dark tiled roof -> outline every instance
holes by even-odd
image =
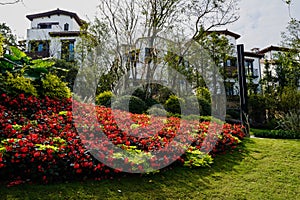
[[[234,37],[236,39],[240,38],[241,36],[240,35],[233,32],[227,30],[227,29],[225,30],[219,30],[205,31],[209,34],[214,33],[228,35]]]
[[[258,53],[254,52],[249,52],[245,51],[244,54],[244,56],[251,57],[255,57],[260,58],[264,57],[264,54],[257,52]]]
[[[272,45],[270,46],[265,48],[259,51],[258,53],[263,54],[267,53],[265,52],[276,51],[290,51],[291,49],[285,47],[273,46]]]
[[[81,26],[86,22],[82,20],[81,20],[76,13],[71,12],[58,9],[56,10],[54,10],[46,12],[34,14],[29,15],[25,16],[31,21],[36,18],[47,17],[49,17],[53,15],[66,15],[71,17],[75,19],[77,23]]]

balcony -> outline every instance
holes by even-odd
[[[226,77],[229,78],[236,78],[238,76],[237,67],[233,66],[228,66],[224,68],[225,74]]]
[[[42,51],[38,52],[26,52],[27,55],[33,59],[37,59],[50,57],[50,55],[49,51]]]

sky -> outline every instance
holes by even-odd
[[[240,8],[239,13],[240,17],[238,21],[220,29],[227,29],[242,36],[237,41],[238,44],[244,44],[246,50],[249,50],[253,48],[264,48],[273,45],[279,45],[281,40],[281,32],[286,30],[289,19],[289,15],[288,8],[282,0],[240,0],[239,7]],[[77,13],[78,16],[84,20],[88,21],[92,20],[97,14],[98,10],[97,6],[101,0],[23,0],[23,3],[21,3],[10,5],[0,5],[0,23],[6,23],[18,37],[18,39],[26,39],[26,29],[30,28],[30,22],[25,16],[29,14],[35,14],[41,12],[53,10],[57,8]],[[300,20],[300,0],[292,0],[291,11],[291,16]],[[14,0],[0,0],[0,2],[8,2]]]

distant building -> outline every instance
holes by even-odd
[[[73,61],[75,58],[75,47],[79,40],[80,32],[81,27],[86,23],[83,20],[79,18],[77,14],[72,12],[71,12],[58,9],[50,11],[25,16],[31,21],[31,27],[27,30],[26,49],[27,54],[34,58],[55,57],[53,58],[63,59],[67,61]]]
[[[248,85],[249,88],[247,89],[252,93],[257,93],[261,92],[262,88],[260,86],[260,81],[262,77],[261,60],[264,56],[265,55],[260,53],[256,51],[251,50],[253,51],[245,51],[244,54],[244,58],[245,74],[247,78]]]
[[[227,30],[217,30],[207,31],[208,34],[214,33],[218,35],[219,36],[224,36],[228,41],[229,45],[233,47],[233,52],[229,54],[229,59],[227,60],[223,63],[225,75],[226,77],[224,81],[225,81],[225,87],[227,96],[230,97],[239,95],[239,89],[237,78],[237,52],[236,48],[237,44],[236,40],[240,38],[241,37],[240,35],[230,31],[226,29]]]
[[[259,53],[264,55],[264,56],[260,61],[262,67],[262,71],[261,73],[263,79],[266,63],[268,63],[270,68],[270,72],[272,76],[275,76],[275,71],[276,61],[278,57],[279,54],[283,52],[287,52],[291,49],[288,48],[276,46],[270,45],[272,46],[267,47],[263,49],[259,50]]]

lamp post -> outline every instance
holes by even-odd
[[[238,46],[237,44],[237,48],[238,68],[238,77],[239,81],[240,99],[240,116],[242,124],[243,125],[245,126],[246,134],[249,138],[250,135],[249,130],[249,127],[250,129],[247,117],[248,115],[248,102],[247,85],[245,72],[244,59],[244,46],[243,44],[239,44]]]

